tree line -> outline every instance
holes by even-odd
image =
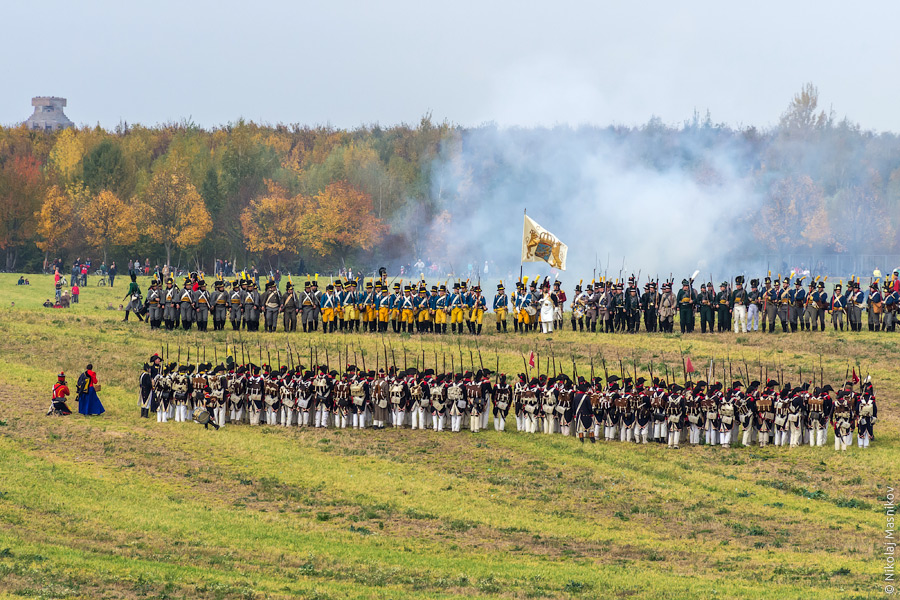
[[[152,257],[153,262],[209,271],[216,258],[267,269],[326,271],[348,266],[368,272],[385,263],[412,262],[423,253],[436,261],[454,252],[449,236],[460,208],[488,219],[505,218],[491,212],[497,180],[520,176],[498,155],[466,160],[467,147],[495,128],[492,124],[469,128],[435,122],[427,114],[417,125],[361,126],[351,130],[295,125],[265,125],[242,121],[207,130],[188,122],[148,127],[123,123],[114,130],[84,127],[52,133],[29,130],[23,126],[0,127],[0,242],[6,270],[39,271],[49,258],[88,256],[108,262],[111,257]],[[679,169],[701,184],[716,185],[721,175],[707,157],[721,150],[763,200],[746,216],[751,245],[772,254],[809,251],[900,253],[900,140],[895,134],[864,131],[859,125],[819,108],[817,88],[808,83],[790,102],[777,125],[767,130],[715,124],[707,113],[673,127],[654,119],[638,127],[569,127],[561,134],[589,140],[627,140],[628,160],[650,170]],[[530,152],[529,143],[557,135],[556,130],[537,129],[541,136],[523,136],[522,153]]]

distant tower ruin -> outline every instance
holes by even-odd
[[[50,132],[72,127],[75,125],[64,113],[63,109],[67,104],[67,99],[58,97],[34,97],[31,103],[34,108],[34,113],[27,119],[25,123],[28,129],[46,131]]]

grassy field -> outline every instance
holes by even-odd
[[[459,434],[404,431],[304,430],[230,425],[217,432],[194,425],[139,420],[136,387],[141,364],[167,343],[171,352],[215,340],[219,360],[234,333],[158,332],[105,307],[119,304],[126,287],[82,289],[82,302],[67,311],[40,307],[53,288],[50,277],[31,276],[32,287],[15,287],[16,275],[0,275],[0,520],[0,598],[473,598],[882,598],[881,574],[885,516],[880,506],[895,478],[898,447],[897,335],[850,334],[637,336],[554,334],[552,348],[569,373],[573,355],[580,373],[587,374],[591,355],[618,372],[618,356],[645,375],[649,361],[681,371],[680,347],[699,366],[715,360],[746,358],[755,379],[758,359],[772,371],[780,365],[794,382],[822,364],[828,380],[840,381],[849,362],[859,362],[875,381],[881,413],[872,447],[835,454],[831,437],[825,449],[665,447],[612,444],[581,445],[569,437],[488,432]],[[49,392],[58,370],[69,372],[71,385],[88,360],[98,372],[107,413],[101,417],[46,418]],[[312,341],[336,361],[337,351],[364,352],[370,369],[382,347],[379,337],[287,334],[242,334],[246,346],[273,356],[289,342],[303,355]],[[522,370],[522,355],[532,350],[549,356],[549,345],[537,336],[493,335],[487,326],[479,343],[485,363],[513,373]],[[440,342],[391,335],[398,363],[405,349],[410,365],[423,349],[429,367]],[[465,336],[461,348],[468,368],[471,339]]]

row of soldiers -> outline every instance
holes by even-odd
[[[576,285],[570,312],[565,312],[567,297],[559,282],[517,282],[515,291],[507,295],[502,281],[489,305],[479,285],[469,286],[467,282],[439,285],[388,283],[385,278],[364,283],[364,290],[356,280],[336,280],[320,290],[316,279],[306,281],[301,292],[289,280],[283,293],[271,278],[261,293],[252,277],[233,280],[228,291],[224,279],[216,279],[211,292],[202,276],[190,275],[179,289],[172,277],[166,280],[164,288],[156,278],[152,281],[144,306],[151,328],[207,329],[211,316],[214,330],[223,330],[229,320],[232,328],[258,332],[261,321],[266,332],[276,332],[280,320],[285,331],[297,331],[299,321],[303,332],[324,331],[419,333],[448,333],[481,335],[486,313],[493,310],[496,332],[507,332],[510,316],[515,332],[537,331],[542,301],[553,303],[553,326],[561,329],[567,314],[573,331],[637,333],[642,325],[647,332],[673,332],[677,315],[682,334],[696,331],[699,317],[699,332],[775,330],[777,320],[783,332],[826,330],[826,316],[835,330],[862,331],[862,310],[866,311],[869,331],[895,331],[900,307],[900,291],[893,281],[885,280],[883,289],[874,281],[865,295],[858,280],[836,284],[831,292],[826,291],[824,280],[783,279],[766,277],[761,288],[759,279],[752,279],[748,291],[742,276],[720,284],[718,293],[711,282],[702,284],[697,292],[693,280],[683,279],[680,291],[673,293],[673,282],[646,282],[642,293],[634,276],[626,284],[602,281]]]
[[[877,409],[874,387],[868,379],[858,389],[850,380],[836,393],[830,384],[813,388],[808,381],[797,387],[774,380],[752,382],[745,388],[739,380],[726,387],[721,383],[668,383],[664,380],[611,376],[572,379],[564,374],[529,377],[523,372],[513,381],[488,369],[462,372],[435,373],[434,369],[380,369],[367,371],[348,364],[342,373],[325,366],[287,368],[253,364],[237,365],[230,358],[223,364],[203,363],[196,365],[165,364],[157,354],[145,366],[140,381],[141,417],[156,413],[158,422],[197,420],[219,427],[241,423],[320,428],[399,428],[422,429],[478,432],[492,424],[496,431],[506,431],[507,420],[515,420],[516,430],[530,433],[559,434],[594,440],[665,444],[678,449],[683,439],[692,445],[825,446],[829,427],[833,430],[836,451],[851,447],[855,431],[859,448],[866,448],[874,437]]]

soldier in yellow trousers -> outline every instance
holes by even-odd
[[[503,332],[507,332],[507,318],[509,307],[509,299],[505,292],[505,289],[502,282],[500,282],[497,287],[497,293],[494,297],[492,307],[495,314],[497,331],[501,332],[501,323]]]
[[[337,303],[333,284],[326,285],[326,293],[321,299],[321,309],[323,328],[323,333],[334,333],[335,329],[335,308]]]
[[[446,286],[442,283],[436,295],[433,296],[431,305],[434,312],[434,317],[435,333],[446,333],[449,316],[448,312],[449,308],[449,299]]]
[[[473,295],[472,301],[471,316],[472,330],[475,335],[480,335],[483,327],[483,319],[486,308],[486,300],[481,294],[482,290],[478,284],[472,289]]]
[[[453,288],[453,292],[450,296],[449,304],[450,306],[450,315],[451,331],[456,334],[458,327],[458,333],[463,333],[463,313],[466,306],[464,297],[460,292],[460,287],[459,283],[454,283]]]

